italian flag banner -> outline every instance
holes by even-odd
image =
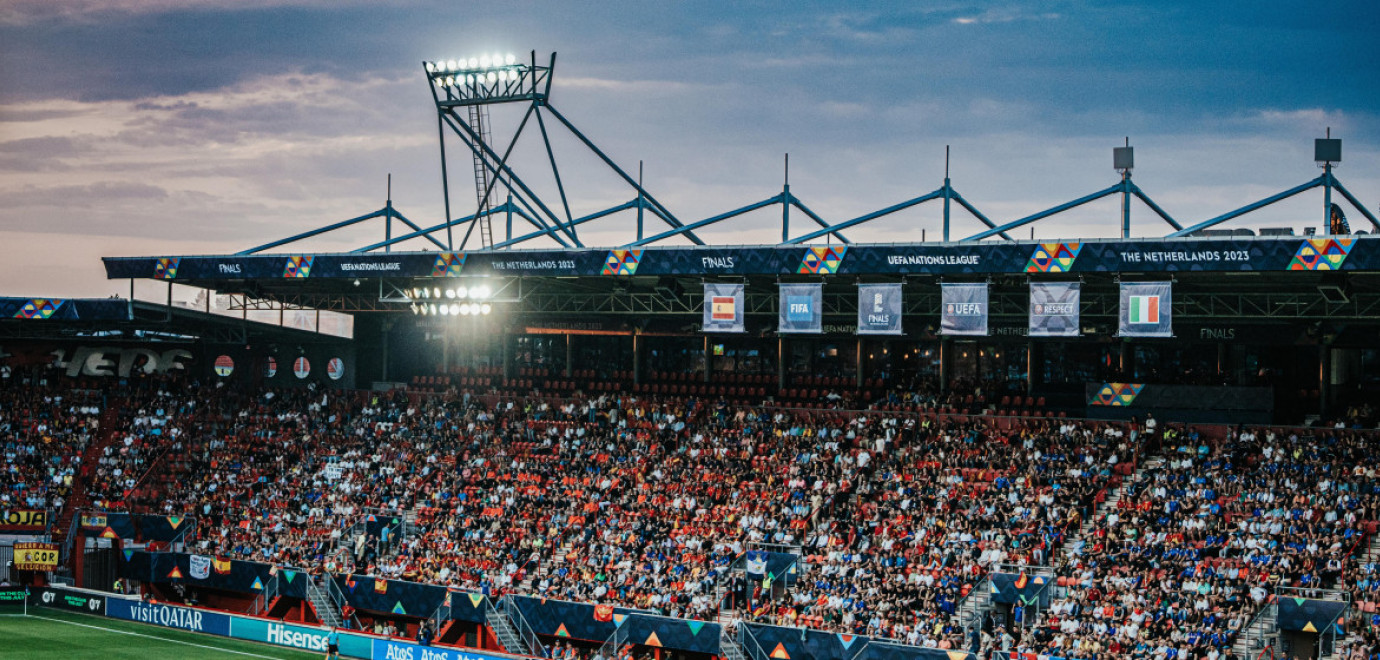
[[[1122,282],[1120,286],[1120,319],[1118,336],[1129,337],[1173,337],[1172,320],[1172,282],[1167,281],[1159,282]]]

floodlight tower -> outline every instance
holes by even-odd
[[[1321,178],[1324,191],[1324,214],[1323,231],[1324,235],[1339,233],[1333,229],[1333,219],[1332,188],[1335,182],[1332,172],[1333,164],[1341,162],[1341,139],[1330,139],[1330,126],[1326,131],[1326,138],[1320,139],[1315,139],[1315,162],[1325,170]],[[1343,217],[1338,225],[1344,225],[1345,221]],[[1335,213],[1341,213],[1339,207]]]
[[[1114,169],[1122,175],[1122,182],[1121,190],[1123,199],[1122,210],[1122,239],[1130,238],[1130,200],[1132,193],[1130,185],[1131,173],[1134,166],[1134,148],[1129,145],[1129,137],[1127,136],[1125,146],[1113,148]]]
[[[447,245],[456,250],[450,228],[459,224],[470,224],[458,247],[463,250],[477,224],[480,231],[481,249],[501,248],[538,236],[545,236],[566,247],[582,247],[575,226],[624,210],[644,208],[674,228],[685,227],[671,212],[609,158],[549,103],[556,56],[553,52],[546,64],[539,64],[533,50],[526,62],[509,53],[422,62],[436,108],[440,141]],[[546,127],[543,115],[548,112],[638,193],[635,200],[579,218],[573,216]],[[559,216],[509,167],[508,160],[519,137],[535,115],[560,199],[563,214]],[[474,166],[477,208],[475,215],[458,219],[452,216],[445,143],[447,128],[472,151]],[[501,155],[493,146],[487,110],[489,106],[517,102],[528,103],[527,110]],[[502,242],[494,239],[490,218],[500,212],[507,214],[507,236]],[[515,239],[511,233],[514,215],[532,225],[537,231]],[[501,185],[508,200],[495,207],[491,200]],[[686,228],[683,235],[696,244],[705,244]]]

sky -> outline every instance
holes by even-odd
[[[1276,2],[701,2],[503,3],[319,0],[0,0],[0,278],[0,295],[71,297],[128,294],[128,281],[107,281],[99,257],[230,253],[380,209],[391,173],[394,208],[422,225],[444,220],[436,117],[421,62],[497,52],[558,56],[550,103],[628,172],[644,163],[646,188],[684,222],[694,221],[779,194],[788,152],[791,192],[828,221],[844,220],[932,191],[943,184],[945,148],[950,146],[952,186],[992,220],[1007,222],[1115,184],[1110,151],[1128,139],[1136,149],[1135,183],[1186,226],[1315,178],[1311,141],[1329,130],[1345,144],[1337,178],[1375,213],[1380,200],[1380,5],[1370,0],[1307,4]],[[560,126],[547,125],[572,212],[577,216],[630,200],[636,195]],[[1120,199],[1110,198],[1032,225],[1036,239],[1113,237],[1119,233]],[[940,236],[941,205],[930,203],[848,231],[854,242],[933,241]],[[698,232],[715,244],[771,243],[780,239],[780,211],[773,207]],[[515,147],[512,165],[558,214],[563,213],[539,132],[528,132]],[[1301,227],[1322,222],[1322,192],[1318,189],[1237,221],[1231,227]],[[383,239],[381,221],[300,242],[299,252],[348,251]],[[469,153],[450,140],[452,214],[466,216],[476,207]],[[612,246],[632,241],[634,218],[625,213],[580,227],[586,246]],[[495,138],[505,144],[524,108],[511,105],[491,108]],[[1160,236],[1171,229],[1135,202],[1132,232],[1138,236]],[[960,239],[984,228],[956,209],[952,236]],[[1357,211],[1346,208],[1354,229],[1367,224]],[[809,229],[795,213],[792,236]]]

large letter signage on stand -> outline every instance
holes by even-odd
[[[988,332],[988,285],[984,283],[942,283],[941,288],[942,294],[941,317],[941,334],[948,335],[986,336]]]
[[[902,284],[858,284],[858,308],[857,333],[861,335],[903,335],[902,320]]]
[[[810,284],[779,284],[779,321],[778,332],[785,334],[818,334],[822,332],[822,284],[814,283]]]
[[[1128,337],[1173,337],[1171,312],[1172,304],[1172,282],[1122,282],[1120,289],[1120,311],[1119,336]]]
[[[1080,312],[1081,282],[1030,282],[1029,335],[1031,337],[1073,337],[1080,335]]]
[[[744,284],[717,284],[705,283],[704,287],[703,332],[744,332]]]

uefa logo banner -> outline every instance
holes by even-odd
[[[811,283],[809,284],[779,284],[779,321],[778,332],[785,334],[822,334],[822,284]]]
[[[988,314],[989,292],[987,283],[942,283],[941,326],[941,334],[963,336],[988,336]]]
[[[1080,314],[1081,282],[1030,282],[1029,335],[1031,337],[1071,337],[1080,335]]]
[[[704,283],[703,332],[740,333],[745,331],[744,320],[744,284],[718,284]]]
[[[902,284],[858,284],[858,306],[857,335],[903,335],[902,318]]]
[[[1122,282],[1120,288],[1119,336],[1128,337],[1172,337],[1172,282]]]

